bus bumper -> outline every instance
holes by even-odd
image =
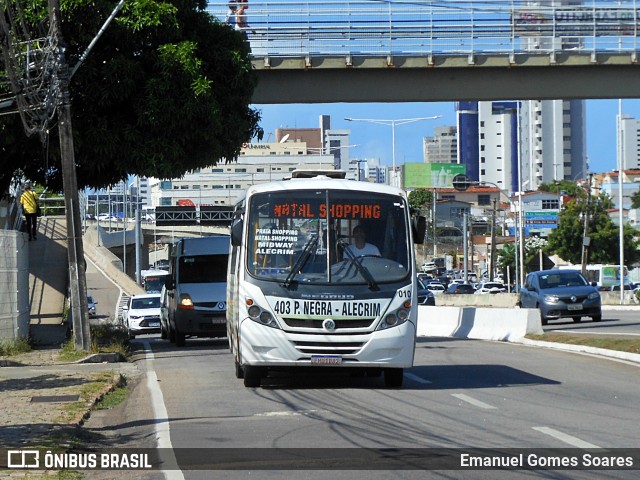
[[[312,335],[296,332],[287,332],[259,324],[249,319],[240,322],[239,333],[240,356],[242,365],[274,367],[305,366],[316,366],[319,358],[322,363],[322,357],[339,357],[341,361],[336,367],[347,367],[410,368],[413,364],[415,346],[416,330],[414,323],[407,322],[396,327],[380,331],[337,335]]]

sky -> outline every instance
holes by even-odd
[[[454,102],[430,103],[305,104],[285,105],[253,105],[262,115],[261,126],[264,130],[264,141],[275,141],[275,128],[319,128],[319,115],[330,115],[332,129],[351,129],[350,141],[353,146],[350,150],[350,157],[355,158],[380,158],[383,165],[392,165],[392,126],[362,122],[350,122],[343,120],[348,117],[357,119],[396,120],[441,115],[439,119],[422,121],[396,126],[396,161],[397,165],[407,162],[423,162],[422,139],[426,136],[433,136],[434,128],[440,126],[456,126]],[[618,114],[619,100],[586,100],[586,130],[589,171],[599,173],[617,169],[616,118]],[[626,98],[622,103],[622,113],[630,115],[635,118],[640,118],[640,100]]]

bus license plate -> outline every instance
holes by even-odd
[[[311,364],[316,365],[340,365],[342,362],[342,357],[335,355],[327,355],[325,356],[315,355],[311,357]]]
[[[583,305],[581,304],[574,304],[572,305],[568,305],[568,310],[581,310],[583,309]]]

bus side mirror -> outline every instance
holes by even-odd
[[[414,243],[419,244],[423,244],[425,239],[426,229],[427,226],[426,217],[422,216],[416,216],[412,218],[412,226]]]
[[[172,277],[168,276],[165,279],[165,286],[167,290],[171,290],[175,289],[175,283]]]
[[[233,223],[231,227],[231,246],[237,247],[241,245],[242,241],[243,223],[242,219],[236,219]]]

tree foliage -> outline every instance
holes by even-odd
[[[243,34],[217,21],[206,12],[205,0],[129,0],[124,6],[71,80],[70,87],[75,156],[79,186],[103,187],[114,184],[132,174],[165,178],[179,177],[191,170],[235,160],[243,143],[263,134],[259,126],[260,114],[249,106],[257,80],[249,60],[250,48]],[[55,190],[62,188],[57,128],[52,128],[44,143],[37,136],[26,138],[18,115],[0,116],[0,154],[4,168],[0,173],[0,191],[5,191],[13,176],[22,174]],[[68,63],[73,67],[114,8],[117,0],[62,0],[62,34],[67,46]],[[34,12],[46,5],[47,0],[35,0],[29,6]]]
[[[419,188],[410,192],[408,196],[409,205],[413,209],[419,210],[423,213],[428,209],[431,204],[433,200],[432,192],[430,190],[423,188]]]
[[[567,196],[575,198],[587,198],[587,193],[582,187],[578,186],[575,182],[567,180],[563,180],[559,181],[557,180],[551,183],[544,183],[540,185],[538,189],[544,192],[557,193],[564,192]]]
[[[619,229],[612,221],[606,209],[610,207],[611,201],[605,194],[591,201],[589,213],[588,235],[590,239],[590,244],[588,248],[588,263],[619,263]],[[580,264],[582,260],[582,247],[584,228],[584,216],[586,209],[586,203],[573,201],[564,206],[558,217],[558,227],[549,235],[548,242],[545,252],[558,255],[565,260],[575,264]],[[630,265],[640,261],[640,252],[638,248],[637,231],[626,224],[623,231],[625,264]]]
[[[516,252],[516,243],[509,243],[504,245],[502,249],[497,252],[497,258],[496,267],[503,275],[504,279],[510,278],[515,280],[516,264],[516,259],[518,252]],[[540,250],[544,250],[548,242],[544,239],[536,236],[532,236],[525,239],[524,248],[524,262],[523,262],[525,273],[530,272],[530,265],[534,264],[539,255]],[[511,273],[507,276],[507,270]]]
[[[640,208],[640,189],[636,191],[636,192],[632,194],[631,199],[632,203],[630,208],[635,209]]]

